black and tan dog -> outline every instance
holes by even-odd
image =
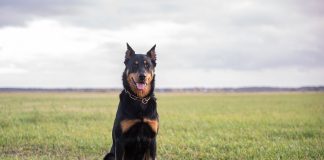
[[[154,160],[156,157],[156,138],[159,128],[159,119],[157,109],[156,99],[154,95],[155,77],[154,73],[156,64],[156,59],[155,44],[146,54],[135,54],[134,50],[127,44],[127,49],[124,63],[126,67],[123,73],[122,77],[124,89],[120,95],[120,100],[115,119],[112,134],[113,143],[109,153],[104,158],[104,160]]]

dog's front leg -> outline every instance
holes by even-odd
[[[114,159],[119,160],[124,160],[124,152],[125,152],[123,140],[120,138],[116,140],[115,151],[115,156],[116,158]]]
[[[150,141],[150,145],[149,149],[150,147],[149,151],[150,153],[148,154],[150,154],[149,158],[150,156],[149,160],[155,160],[156,158],[156,138],[153,138],[151,142]]]

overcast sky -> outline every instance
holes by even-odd
[[[157,87],[232,87],[255,86],[271,86],[290,87],[324,85],[324,0],[219,0],[215,1],[205,0],[171,0],[157,1],[153,0],[125,1],[99,0],[93,1],[77,0],[0,0],[0,87],[112,87],[121,87],[121,74],[124,68],[123,60],[127,41],[137,53],[146,53],[155,43],[158,59],[156,73]]]

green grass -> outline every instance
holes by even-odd
[[[158,137],[158,159],[165,160],[190,159],[194,160],[223,159],[324,159],[324,93],[270,93],[254,94],[220,93],[218,94],[158,94],[158,109],[160,116],[160,129]],[[101,159],[110,147],[111,143],[111,130],[118,101],[118,94],[106,93],[0,93],[0,159]]]

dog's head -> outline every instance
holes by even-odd
[[[156,45],[153,46],[147,53],[148,54],[136,54],[134,50],[127,43],[127,49],[124,62],[125,66],[125,70],[123,74],[124,88],[129,89],[139,97],[143,98],[144,97],[151,93],[154,87],[154,80],[155,74],[154,74],[156,63],[156,54],[155,49]]]

